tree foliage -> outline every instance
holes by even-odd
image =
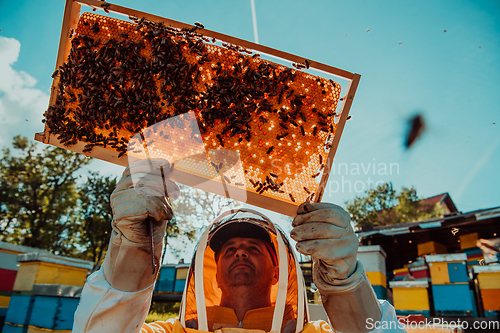
[[[228,198],[183,185],[179,185],[182,194],[175,200],[171,201],[174,214],[174,218],[167,224],[167,236],[166,241],[168,246],[168,241],[175,236],[179,236],[177,240],[184,243],[193,241],[201,230],[225,210],[235,208],[240,204]],[[183,249],[179,247],[171,247],[172,254],[177,254]]]
[[[112,212],[110,205],[110,196],[116,186],[117,179],[103,176],[96,172],[90,172],[85,182],[79,181],[81,168],[92,160],[80,154],[51,146],[40,149],[37,143],[30,142],[24,137],[16,136],[13,140],[13,150],[3,148],[3,156],[0,165],[0,240],[11,243],[49,250],[56,254],[76,257],[94,262],[94,270],[99,267],[106,253],[111,228]],[[200,230],[224,210],[239,205],[233,200],[186,186],[180,185],[182,195],[177,199],[171,201],[175,215],[173,219],[168,221],[165,241],[174,254],[182,249],[182,243],[192,242]],[[172,245],[173,238],[179,240]]]
[[[94,262],[94,270],[98,269],[105,255],[109,241],[110,223],[112,219],[112,210],[110,204],[110,197],[116,186],[117,178],[104,177],[95,172],[91,172],[86,181],[79,189],[80,204],[79,205],[78,224],[80,228],[78,242],[80,247],[86,248],[78,257]]]
[[[74,222],[78,195],[77,190],[77,171],[91,161],[82,155],[66,150],[50,146],[44,147],[41,151],[37,149],[36,144],[28,141],[25,137],[17,136],[13,138],[14,157],[9,149],[3,149],[3,155],[0,164],[0,234],[1,240],[17,244],[46,249],[58,254],[71,255],[76,253],[75,242],[75,226]]]
[[[376,189],[370,189],[365,192],[364,196],[358,196],[351,202],[346,202],[346,209],[351,215],[351,220],[361,227],[391,225],[406,222],[418,221],[440,216],[441,212],[438,206],[427,207],[423,205],[423,201],[418,198],[416,189],[403,187],[398,194],[394,188],[391,182],[378,185]]]

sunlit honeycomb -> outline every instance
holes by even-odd
[[[340,115],[336,113],[341,88],[338,83],[269,61],[236,46],[223,45],[194,31],[183,31],[146,21],[132,23],[90,13],[83,13],[70,40],[72,47],[67,62],[54,74],[59,75],[58,98],[45,114],[47,128],[67,146],[86,141],[85,153],[90,153],[95,146],[113,149],[128,157],[151,158],[161,157],[175,163],[175,169],[207,178],[218,179],[222,182],[266,196],[297,204],[309,200],[316,201],[316,194]]]

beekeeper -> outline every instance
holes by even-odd
[[[85,284],[75,318],[73,332],[154,332],[193,333],[200,331],[231,333],[242,333],[246,330],[292,333],[297,332],[356,332],[381,331],[381,326],[394,328],[382,331],[399,332],[393,307],[387,301],[378,301],[360,262],[356,259],[358,240],[351,227],[349,214],[339,206],[327,203],[306,203],[299,206],[290,236],[297,241],[296,248],[301,253],[313,256],[313,281],[320,293],[323,305],[332,325],[324,321],[313,321],[309,319],[304,283],[299,264],[283,231],[261,213],[246,209],[226,212],[216,219],[207,229],[199,240],[191,264],[182,300],[179,318],[163,322],[144,324],[150,305],[156,274],[152,274],[149,229],[145,220],[149,215],[158,221],[153,227],[154,259],[159,268],[167,220],[172,219],[173,213],[163,193],[167,192],[169,197],[176,198],[180,191],[175,183],[163,179],[161,169],[168,170],[160,161],[146,161],[126,168],[110,199],[113,212],[112,233],[108,250],[102,268],[90,276]],[[376,327],[373,323],[386,323]]]

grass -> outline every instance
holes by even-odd
[[[156,313],[158,312],[149,312],[146,318],[145,322],[148,323],[158,321],[165,321],[172,318],[176,318],[178,316],[178,312]]]

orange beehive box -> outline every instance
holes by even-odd
[[[304,201],[319,202],[323,194],[343,128],[359,81],[359,75],[266,47],[204,29],[201,25],[193,26],[96,0],[75,1],[67,0],[56,67],[44,133],[34,136],[37,140],[121,165],[126,165],[137,159],[161,158],[175,164],[169,178],[178,182],[291,216],[295,215],[297,206]],[[130,18],[123,20],[87,12],[81,14],[81,4],[126,15]],[[327,79],[315,74],[327,74]]]

